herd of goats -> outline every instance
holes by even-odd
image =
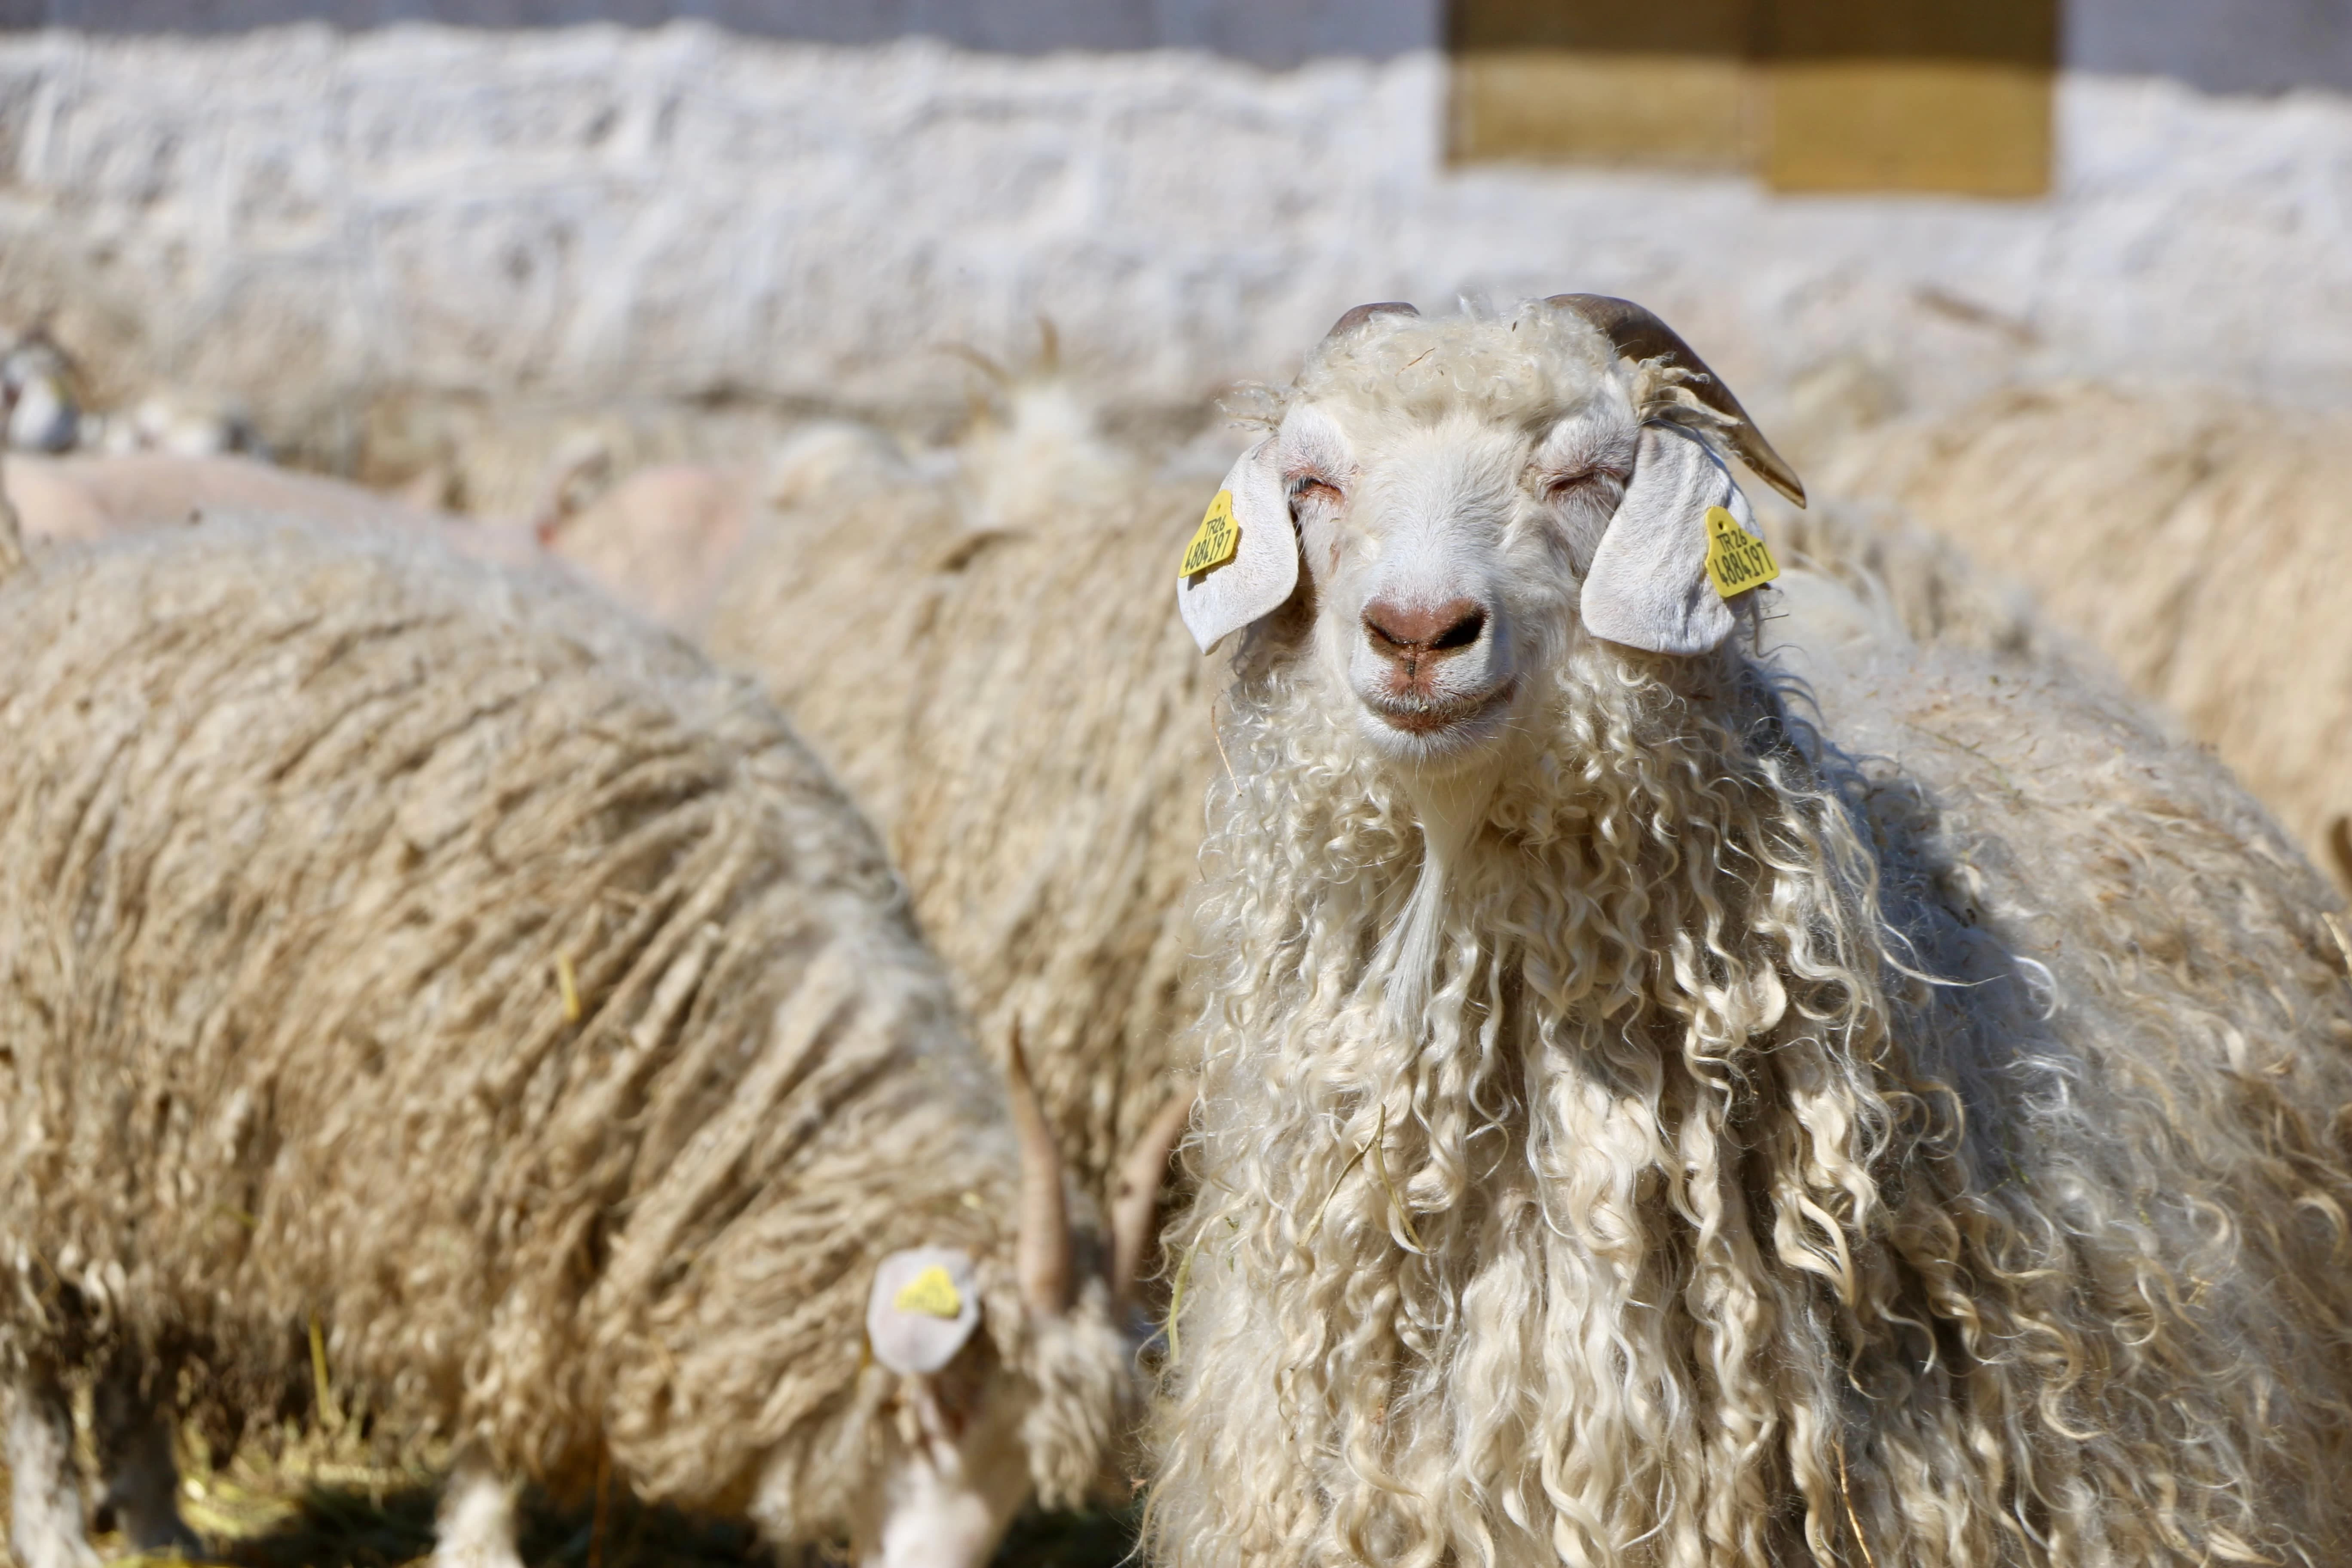
[[[511,526],[468,522],[230,455],[16,468],[0,535],[0,1344],[13,1553],[21,1568],[88,1568],[100,1509],[141,1553],[202,1552],[179,1508],[181,1435],[278,1420],[332,1371],[383,1440],[435,1455],[442,1568],[518,1568],[518,1489],[603,1488],[749,1518],[776,1547],[844,1547],[875,1568],[979,1568],[1023,1509],[1141,1499],[1142,1553],[1164,1568],[1878,1568],[2343,1563],[2352,1556],[2352,962],[2336,889],[2220,759],[1982,583],[1963,554],[1824,516],[1730,390],[1663,321],[1623,300],[1565,295],[1435,319],[1395,302],[1351,310],[1307,356],[1213,495],[1168,480],[1101,437],[1065,385],[1026,383],[946,461],[845,425],[811,427],[759,504],[680,472]]]

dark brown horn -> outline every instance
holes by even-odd
[[[1776,452],[1727,386],[1670,326],[1645,308],[1623,299],[1592,294],[1562,294],[1548,298],[1548,305],[1574,311],[1610,338],[1619,356],[1639,360],[1664,359],[1696,376],[1688,385],[1706,405],[1734,421],[1729,433],[1730,445],[1749,468],[1800,509],[1807,504],[1803,484],[1791,467]]]
[[[1071,1242],[1059,1153],[1029,1072],[1017,1019],[1011,1033],[1007,1066],[1008,1087],[1021,1172],[1015,1268],[1024,1300],[1032,1310],[1049,1316],[1059,1316],[1070,1300]]]
[[[1391,313],[1418,317],[1420,313],[1412,304],[1403,301],[1383,301],[1360,305],[1346,311],[1326,333],[1327,340],[1339,337],[1355,330],[1378,314]]]
[[[1158,1201],[1171,1156],[1187,1127],[1198,1090],[1187,1084],[1171,1094],[1121,1163],[1112,1192],[1110,1220],[1113,1247],[1110,1281],[1115,1303],[1122,1306],[1131,1300],[1157,1227]]]

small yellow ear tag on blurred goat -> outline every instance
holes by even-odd
[[[1720,595],[1726,600],[1778,578],[1781,569],[1766,543],[1747,532],[1727,508],[1710,507],[1704,517],[1709,536],[1706,563],[1708,575]]]
[[[955,1319],[961,1311],[962,1299],[946,1269],[935,1265],[922,1270],[898,1290],[893,1299],[893,1307],[898,1311],[943,1319]]]
[[[1237,552],[1239,530],[1232,510],[1232,491],[1222,489],[1213,498],[1200,526],[1185,552],[1179,578],[1186,578],[1213,570],[1232,561]]]

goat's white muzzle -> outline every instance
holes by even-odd
[[[1481,596],[1461,595],[1391,595],[1373,597],[1361,610],[1347,660],[1349,684],[1367,714],[1367,730],[1376,744],[1396,760],[1425,763],[1460,758],[1501,732],[1517,689],[1507,652],[1507,631],[1496,609]]]

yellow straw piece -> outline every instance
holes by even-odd
[[[1407,1238],[1415,1251],[1426,1254],[1427,1249],[1421,1240],[1400,1194],[1391,1184],[1386,1171],[1381,1145],[1385,1135],[1385,1104],[1381,1109],[1374,1140],[1368,1146],[1374,1173],[1396,1213]]]
[[[559,952],[556,957],[555,966],[563,1015],[567,1022],[577,1023],[583,1015],[573,966],[568,953]]]

